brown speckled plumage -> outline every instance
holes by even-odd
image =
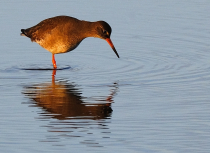
[[[38,43],[41,46],[52,53],[53,55],[56,54],[68,52],[74,49],[79,45],[82,40],[88,37],[95,37],[107,40],[107,41],[110,45],[118,57],[119,57],[110,39],[110,37],[112,30],[108,23],[104,21],[91,22],[87,21],[79,20],[75,18],[67,16],[56,16],[58,17],[53,17],[42,21],[36,25],[30,28],[26,29],[21,29],[21,35],[28,37],[33,41]],[[56,63],[54,67],[55,69],[56,67]]]

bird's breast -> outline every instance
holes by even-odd
[[[59,34],[54,37],[56,35],[48,34],[43,38],[45,39],[36,40],[37,43],[44,48],[50,52],[54,54],[65,53],[74,50],[80,43],[83,39],[79,38],[76,36],[71,36],[66,35],[64,36]]]

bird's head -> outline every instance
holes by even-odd
[[[96,24],[96,37],[106,40],[113,50],[119,59],[119,56],[110,38],[112,30],[110,26],[107,22],[103,21],[97,21]]]

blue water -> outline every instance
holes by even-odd
[[[204,0],[196,1],[168,1],[164,0],[158,1],[130,1],[126,2],[118,1],[58,1],[8,1],[2,0],[0,4],[0,43],[1,47],[0,74],[0,152],[8,153],[13,152],[23,153],[34,152],[125,152],[133,153],[137,152],[162,153],[168,152],[175,153],[185,152],[198,153],[208,153],[210,149],[210,62],[210,47],[209,43],[210,37],[210,3]],[[79,19],[91,21],[104,20],[110,24],[112,28],[111,38],[120,56],[119,60],[105,40],[90,38],[86,39],[72,52],[55,56],[59,70],[52,71],[51,54],[35,43],[31,43],[28,38],[20,36],[20,29],[30,27],[47,18],[59,15],[69,15]]]

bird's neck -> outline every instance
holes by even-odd
[[[84,23],[82,24],[83,26],[81,28],[81,30],[85,37],[97,37],[96,24],[96,22],[82,21],[80,21]]]

